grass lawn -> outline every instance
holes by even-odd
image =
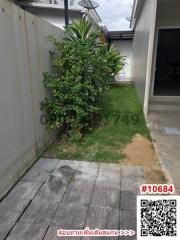
[[[63,137],[56,140],[46,153],[45,156],[51,158],[63,159],[70,160],[79,160],[99,162],[106,162],[117,163],[123,160],[126,157],[122,154],[122,150],[125,145],[131,142],[132,138],[138,133],[146,137],[146,138],[150,138],[150,134],[148,129],[146,125],[141,105],[137,96],[134,86],[130,84],[124,85],[113,86],[110,91],[106,98],[104,107],[102,111],[102,120],[98,127],[86,136],[81,143],[73,144],[69,142]]]

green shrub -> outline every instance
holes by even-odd
[[[97,40],[100,35],[99,31],[91,33],[89,33],[90,29],[88,25],[88,31],[84,30],[86,24],[90,25],[92,24],[84,20],[83,21],[84,26],[81,30],[79,24],[77,29],[72,30],[73,26],[76,28],[77,23],[73,23],[73,25],[66,28],[66,41],[62,42],[50,36],[50,41],[54,44],[56,51],[51,54],[51,58],[53,70],[50,74],[49,72],[44,73],[44,84],[49,93],[49,97],[45,98],[41,105],[42,110],[45,111],[48,117],[47,122],[48,127],[53,128],[59,128],[71,138],[76,141],[82,138],[83,134],[92,128],[98,121],[102,103],[102,96],[105,94],[109,87],[109,81],[111,81],[112,76],[116,74],[124,65],[124,60],[120,55],[118,51],[112,47],[109,50],[107,45],[99,43]],[[82,34],[78,34],[77,31],[81,33],[82,29],[85,31],[82,38]],[[73,35],[73,31],[77,33]]]

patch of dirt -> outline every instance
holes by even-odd
[[[140,134],[136,134],[131,143],[126,146],[123,151],[123,154],[125,154],[127,158],[126,159],[123,163],[127,165],[138,166],[142,166],[144,169],[147,181],[147,183],[152,184],[158,184],[167,182],[165,175],[161,169],[156,153],[151,142]]]

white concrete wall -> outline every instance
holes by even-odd
[[[7,191],[10,186],[16,181],[38,156],[43,149],[46,143],[51,139],[55,137],[55,133],[48,133],[40,122],[40,117],[42,113],[40,110],[40,103],[46,94],[42,81],[42,72],[50,70],[49,53],[50,45],[45,38],[50,34],[62,38],[62,33],[59,29],[24,11],[9,1],[5,0],[1,0],[0,5],[0,65],[0,195]]]
[[[142,10],[138,20],[135,27],[135,31],[133,45],[133,63],[132,72],[133,80],[135,84],[139,97],[144,107],[144,110],[147,111],[147,99],[149,85],[151,74],[151,65],[153,50],[154,35],[156,8],[156,4],[157,4],[156,0],[144,0],[144,2]]]
[[[40,8],[27,6],[25,7],[26,11],[27,11],[41,18],[51,24],[59,28],[63,29],[64,25],[65,25],[64,12],[63,10],[57,9]],[[70,24],[71,22],[82,18],[82,16],[81,12],[76,11],[72,12],[73,11],[69,12],[69,20]]]
[[[125,59],[126,64],[123,70],[120,72],[117,80],[122,81],[120,80],[127,81],[131,81],[132,73],[131,68],[132,70],[132,50],[133,40],[115,40],[111,43],[120,51],[122,57],[123,56],[124,56],[126,60]]]

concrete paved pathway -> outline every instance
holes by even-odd
[[[175,185],[177,194],[180,194],[180,111],[155,111],[149,113],[148,118],[150,126],[151,131],[154,139],[154,141],[159,158],[168,173],[168,174],[172,179]]]
[[[144,181],[142,168],[122,167],[115,164],[105,164],[71,161],[65,161],[45,159],[40,159],[26,174],[17,184],[8,195],[0,204],[0,240],[35,240],[78,239],[106,239],[104,238],[84,238],[73,237],[67,238],[57,238],[56,233],[57,229],[83,229],[86,227],[93,229],[97,228],[102,229],[131,229],[136,230],[136,196],[138,192],[140,184]],[[126,237],[120,239],[136,239],[136,237]],[[119,239],[117,238],[107,238],[110,239]]]

